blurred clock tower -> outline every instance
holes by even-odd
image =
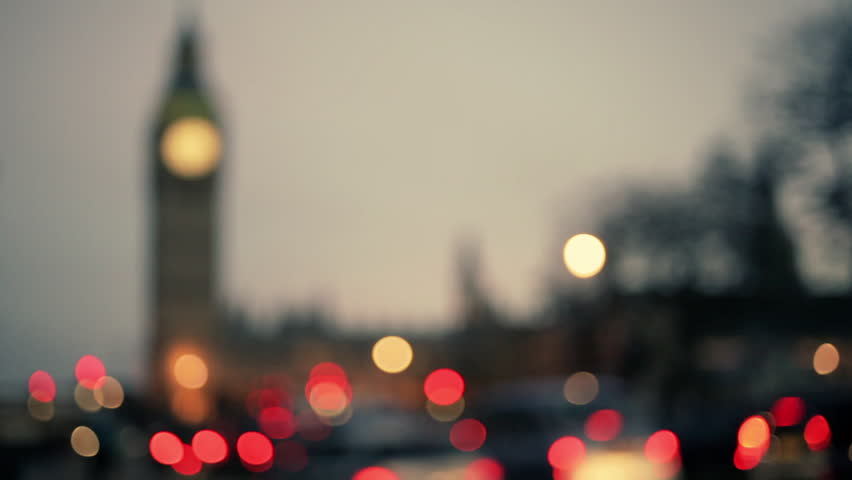
[[[152,330],[149,370],[150,391],[156,404],[162,406],[166,401],[174,407],[175,396],[181,393],[180,376],[176,362],[182,356],[194,356],[193,361],[180,363],[195,380],[190,388],[200,390],[207,385],[208,368],[212,361],[210,340],[217,310],[217,283],[218,195],[224,146],[220,124],[202,77],[198,36],[194,24],[187,24],[181,31],[173,61],[171,78],[153,124],[150,141],[149,192],[150,256],[149,260]]]

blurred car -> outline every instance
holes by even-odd
[[[500,480],[504,478],[503,467],[495,460],[471,452],[463,453],[456,451],[445,450],[441,452],[433,452],[429,455],[405,456],[391,459],[378,464],[393,471],[403,480]]]
[[[851,471],[849,459],[849,440],[850,416],[848,410],[850,395],[848,390],[825,391],[821,388],[818,393],[804,394],[800,396],[781,396],[769,403],[772,407],[766,416],[770,423],[772,434],[767,450],[759,465],[748,470],[748,478],[756,480],[790,480],[802,478],[849,478]]]
[[[677,405],[673,428],[681,436],[684,474],[689,479],[730,478],[753,480],[787,480],[811,478],[849,478],[848,442],[830,440],[832,429],[838,434],[843,431],[842,411],[831,408],[831,404],[848,405],[848,399],[835,398],[827,403],[812,395],[790,396],[774,395],[756,399],[742,399],[738,402],[718,402],[713,400],[694,398],[687,404]],[[805,434],[809,420],[819,416],[828,420],[819,428],[811,431],[810,445]]]
[[[662,455],[666,461],[652,462],[646,454],[646,447],[649,437],[659,431],[652,427],[656,414],[640,397],[628,397],[620,380],[615,378],[599,378],[598,392],[591,401],[583,405],[569,404],[564,394],[565,379],[541,380],[505,384],[486,395],[477,413],[488,429],[488,440],[483,454],[492,456],[503,465],[507,479],[545,479],[600,480],[618,478],[643,479],[678,478],[680,467],[679,445],[676,435],[668,431],[669,452]]]
[[[480,456],[474,453],[463,453],[454,449],[447,439],[447,425],[435,421],[422,412],[413,412],[396,407],[392,402],[384,402],[373,400],[355,406],[353,416],[346,424],[336,429],[337,438],[341,451],[346,453],[345,461],[349,470],[344,478],[350,478],[352,474],[369,467],[382,467],[393,471],[400,479],[449,480],[500,480],[496,478],[470,476],[472,462],[479,460]]]

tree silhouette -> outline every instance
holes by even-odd
[[[761,142],[748,169],[727,143],[720,143],[704,157],[705,168],[695,184],[684,191],[660,191],[633,188],[626,193],[622,205],[605,217],[601,230],[611,253],[609,282],[614,289],[646,293],[672,293],[684,291],[749,294],[765,296],[799,294],[803,290],[796,266],[796,247],[788,232],[779,208],[780,191],[784,178],[783,171],[792,150],[786,142],[776,137],[766,137]]]
[[[845,237],[847,241],[852,235],[852,152],[850,148],[852,129],[852,2],[844,1],[838,3],[829,11],[816,16],[803,23],[784,44],[786,57],[785,69],[780,87],[773,95],[778,116],[787,135],[797,140],[803,149],[796,169],[789,173],[802,177],[824,171],[831,172],[812,185],[808,194],[813,200],[809,214],[822,223],[830,238]],[[846,255],[847,268],[852,272],[852,255]],[[825,151],[828,155],[816,155],[817,151]],[[836,242],[829,248],[838,248]]]
[[[783,179],[783,170],[792,151],[788,143],[776,138],[766,138],[759,146],[755,155],[753,172],[749,182],[748,195],[748,223],[745,230],[747,241],[743,258],[746,274],[743,287],[747,293],[765,295],[786,295],[802,293],[802,287],[796,264],[796,249],[783,221],[778,204],[780,196],[779,190]]]

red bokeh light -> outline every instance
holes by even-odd
[[[503,466],[496,460],[489,458],[482,458],[472,462],[466,467],[464,475],[464,480],[503,480],[505,473]]]
[[[307,467],[309,460],[307,449],[300,443],[293,441],[285,441],[277,444],[275,448],[275,456],[277,461],[281,468],[287,471],[294,472],[300,471]]]
[[[262,409],[258,417],[258,422],[262,431],[271,438],[276,439],[283,439],[291,437],[295,432],[296,426],[294,417],[291,411],[285,408],[276,406],[277,407],[266,407]]]
[[[202,467],[202,463],[195,455],[192,448],[188,445],[183,445],[183,456],[181,460],[171,466],[178,473],[184,475],[194,475],[200,472]]]
[[[309,375],[310,378],[317,377],[341,377],[346,378],[346,374],[343,368],[337,364],[332,362],[321,362],[312,368]]]
[[[661,464],[670,462],[678,458],[679,454],[679,441],[676,435],[672,432],[668,430],[662,430],[654,433],[646,441],[644,450],[646,458],[652,463]]]
[[[79,383],[86,388],[90,389],[94,389],[95,384],[98,380],[106,375],[106,370],[103,364],[99,358],[93,355],[85,355],[79,359],[75,367],[75,375]]]
[[[735,467],[740,470],[750,470],[756,467],[760,464],[762,457],[762,453],[756,454],[751,450],[738,447],[734,454],[733,462]]]
[[[260,391],[258,402],[259,407],[262,408],[281,406],[289,403],[289,397],[285,391],[275,388],[265,388]]]
[[[589,416],[585,424],[585,432],[587,437],[592,440],[601,442],[611,440],[618,436],[621,431],[623,423],[622,415],[617,410],[605,409],[596,411]]]
[[[256,466],[264,465],[272,459],[273,455],[273,447],[271,441],[265,436],[258,432],[246,432],[238,438],[236,446],[239,457],[245,464]]]
[[[352,478],[352,480],[399,480],[399,476],[394,472],[386,468],[375,466],[371,466],[358,471]]]
[[[800,397],[782,397],[775,402],[771,410],[773,416],[778,427],[785,427],[797,425],[801,422],[805,414],[805,403]]]
[[[586,447],[583,441],[577,437],[568,436],[557,439],[551,446],[548,451],[547,456],[549,464],[555,469],[562,471],[569,471],[581,462],[585,457],[586,451]]]
[[[228,451],[227,443],[223,436],[216,432],[211,430],[201,430],[195,434],[192,440],[192,448],[196,457],[203,462],[212,464],[221,462],[227,457]]]
[[[162,431],[154,434],[151,438],[149,444],[149,450],[152,457],[158,462],[165,465],[172,465],[178,463],[184,457],[184,448],[182,443],[177,436],[169,432]]]
[[[274,463],[272,457],[268,461],[261,464],[255,465],[247,463],[241,460],[243,467],[247,470],[254,473],[261,473],[267,471],[271,469]]]
[[[483,445],[486,439],[487,432],[485,427],[480,421],[473,419],[464,419],[454,424],[450,431],[450,441],[453,446],[459,450],[468,452],[477,450]]]
[[[30,378],[28,384],[29,392],[32,397],[40,402],[49,402],[53,401],[56,395],[56,385],[54,380],[50,374],[44,371],[40,370],[33,373]]]
[[[315,401],[319,398],[323,398],[330,402],[334,402],[335,406],[324,405],[314,407],[323,410],[340,410],[350,403],[352,399],[352,389],[345,372],[339,365],[331,362],[325,362],[315,365],[310,373],[309,379],[305,387],[305,394],[309,402]],[[313,392],[315,388],[319,388],[318,392],[323,394],[319,395]],[[334,394],[328,395],[334,389]],[[339,407],[342,402],[343,407]]]
[[[830,445],[831,437],[831,431],[828,423],[825,417],[821,415],[818,415],[811,418],[806,424],[804,432],[804,438],[810,449],[815,451],[825,449]]]
[[[450,405],[462,398],[465,387],[465,383],[461,375],[452,369],[444,368],[433,371],[424,382],[424,392],[429,400],[438,405]]]

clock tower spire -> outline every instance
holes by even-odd
[[[220,124],[212,102],[205,88],[200,68],[201,59],[197,29],[194,22],[183,26],[174,56],[171,79],[153,125],[150,143],[149,187],[150,197],[151,258],[150,287],[152,324],[151,361],[150,367],[151,391],[157,401],[171,401],[181,387],[176,381],[176,360],[182,356],[195,355],[194,365],[202,367],[206,382],[208,365],[212,362],[211,337],[216,314],[217,284],[218,195],[223,146]]]

